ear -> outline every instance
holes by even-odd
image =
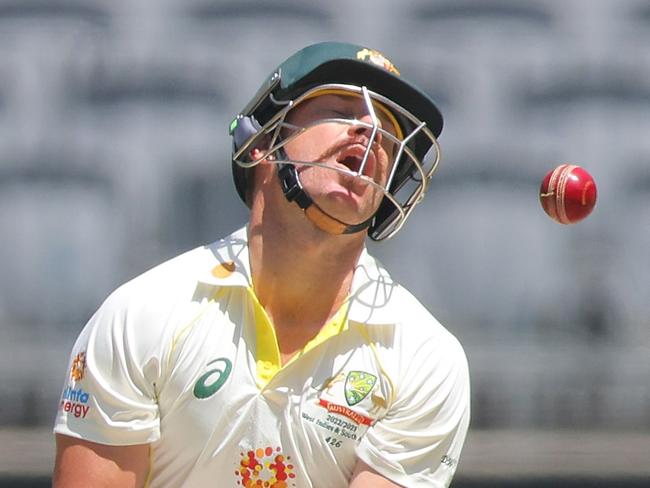
[[[266,152],[267,151],[260,148],[253,148],[250,152],[251,159],[254,161],[259,159],[263,157]],[[265,159],[268,160],[274,160],[275,156],[272,154],[268,154]]]
[[[255,148],[251,149],[250,156],[252,161],[256,161],[264,156],[265,152],[262,148],[257,147],[253,147]],[[270,154],[263,159],[267,159],[272,158]]]

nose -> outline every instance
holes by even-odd
[[[351,124],[348,130],[348,135],[353,136],[365,135],[367,137],[368,141],[372,135],[373,129],[373,120],[370,114],[366,114],[357,119],[359,123]],[[382,133],[378,130],[375,135],[374,143],[380,144],[382,141]],[[376,123],[377,123],[378,129],[382,129],[382,124],[378,117]]]

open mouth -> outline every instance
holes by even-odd
[[[354,156],[348,156],[342,159],[337,159],[337,162],[345,166],[349,169],[354,172],[358,172],[358,171],[361,166],[362,159]]]
[[[358,174],[362,174],[366,176],[370,176],[373,174],[375,163],[375,157],[374,152],[370,151],[364,167],[362,168],[363,159],[366,151],[366,147],[360,144],[356,144],[346,148],[340,152],[336,159],[337,163],[342,165],[351,171]]]

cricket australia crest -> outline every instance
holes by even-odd
[[[377,377],[369,373],[361,371],[352,371],[348,373],[345,381],[344,392],[347,404],[350,406],[354,406],[360,402],[370,393],[377,381]]]

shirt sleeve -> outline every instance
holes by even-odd
[[[128,296],[123,289],[118,289],[107,300],[84,327],[73,348],[55,421],[54,432],[99,443],[111,445],[129,445],[151,443],[159,438],[159,415],[155,390],[156,378],[160,376],[159,355],[148,347],[142,315],[128,306]]]
[[[377,421],[367,432],[359,444],[357,452],[359,458],[378,472],[396,483],[411,488],[448,487],[456,469],[469,424],[470,411],[469,376],[467,361],[462,347],[454,337],[445,332],[443,339],[437,338],[423,339],[415,347],[402,349],[401,365],[395,379],[395,398],[384,417]]]

